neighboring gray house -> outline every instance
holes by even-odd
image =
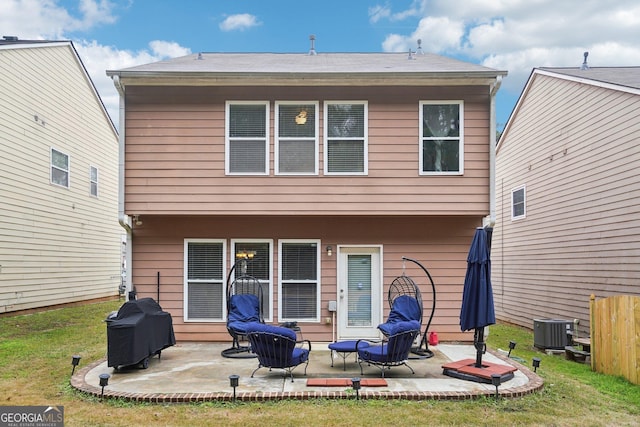
[[[117,133],[71,41],[25,41],[6,36],[0,42],[0,108],[3,113],[0,119],[0,313],[12,312],[100,298],[117,296],[120,282],[122,229],[118,222],[118,138]]]
[[[589,296],[603,297],[623,294],[640,295],[640,116],[640,67],[585,68],[540,68],[534,69],[497,145],[496,176],[496,221],[492,249],[492,280],[497,317],[501,320],[531,328],[533,319],[554,318],[580,321],[579,332],[584,336],[589,327]]]

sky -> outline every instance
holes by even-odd
[[[640,2],[636,0],[424,0],[323,0],[312,2],[291,0],[0,0],[0,36],[16,36],[21,39],[71,40],[116,126],[119,97],[111,78],[106,76],[106,70],[115,70],[199,52],[252,52],[305,53],[310,49],[309,35],[314,34],[316,52],[406,52],[417,49],[417,40],[422,39],[422,50],[508,72],[496,97],[498,129],[504,127],[534,67],[579,67],[584,59],[583,52],[589,52],[588,63],[590,67],[623,66],[640,66]]]

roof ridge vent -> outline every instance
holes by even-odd
[[[309,36],[310,44],[310,49],[308,53],[308,55],[313,56],[317,55],[317,53],[315,49],[315,34],[314,36],[313,34]]]
[[[589,68],[587,61],[587,58],[589,54],[589,52],[584,52],[583,57],[584,55],[584,60],[582,64],[580,69],[583,70],[588,70]]]

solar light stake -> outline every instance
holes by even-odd
[[[101,394],[101,398],[103,397],[104,391],[104,387],[108,385],[108,383],[110,376],[110,375],[105,373],[99,375],[101,390],[102,388]]]
[[[356,399],[359,400],[359,390],[361,387],[361,379],[358,377],[354,377],[356,378],[352,378],[352,387],[356,392]]]
[[[77,355],[73,355],[71,365],[72,363],[72,370],[71,375],[73,375],[75,370],[76,366],[78,366],[81,358],[81,356]]]
[[[514,341],[510,341],[509,344],[509,348],[508,357],[510,357],[511,353],[511,352],[516,346],[516,342]]]
[[[534,372],[537,372],[537,369],[540,365],[541,359],[536,357],[535,356],[532,360],[533,365],[534,369]]]
[[[237,401],[236,400],[236,387],[238,387],[239,383],[239,375],[235,374],[229,376],[230,384],[230,385],[233,389],[233,402]]]
[[[496,388],[495,397],[497,399],[499,398],[498,387],[500,386],[501,382],[501,375],[499,374],[493,374],[491,375],[492,383],[495,387]]]

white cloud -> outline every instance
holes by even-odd
[[[254,15],[248,14],[243,14],[229,15],[224,21],[220,23],[219,28],[223,31],[231,31],[238,30],[243,31],[249,28],[257,26],[261,24]]]
[[[375,15],[378,22],[403,16],[410,17],[418,10],[421,17],[412,29],[404,33],[389,33],[381,46],[386,51],[406,51],[410,48],[415,49],[417,40],[421,38],[424,51],[459,57],[494,68],[508,71],[509,75],[503,85],[504,90],[519,93],[534,67],[549,66],[581,66],[584,51],[590,51],[589,64],[595,66],[640,65],[640,46],[636,42],[640,37],[640,4],[635,0],[618,0],[614,2],[603,2],[596,0],[467,0],[462,3],[448,0],[425,0],[420,2],[415,1],[405,10],[393,10],[389,3]]]
[[[118,126],[119,95],[116,90],[112,79],[106,75],[106,70],[115,70],[158,61],[168,58],[187,55],[191,53],[190,49],[185,48],[174,42],[160,41],[156,40],[149,43],[149,50],[134,51],[119,50],[114,47],[101,45],[94,41],[87,41],[75,42],[74,44],[98,92],[114,123]]]

